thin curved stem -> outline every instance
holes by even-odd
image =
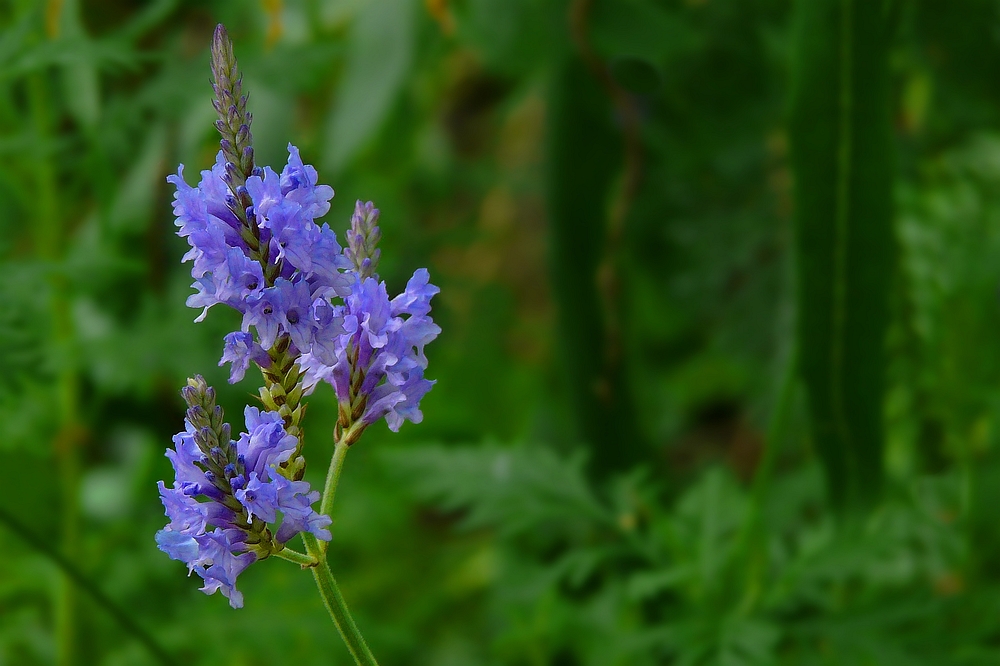
[[[44,539],[37,535],[5,509],[0,506],[0,522],[6,525],[8,529],[34,548],[47,557],[61,569],[67,578],[74,582],[78,588],[89,594],[93,601],[100,606],[121,625],[123,629],[140,642],[159,663],[170,666],[176,663],[173,658],[154,638],[135,622],[132,615],[109,597],[84,573],[73,563]]]
[[[334,450],[328,470],[320,508],[320,513],[324,515],[330,515],[332,510],[336,490],[339,480],[344,460],[349,447],[345,441],[346,437],[341,437],[335,444]],[[325,541],[320,547],[325,551]]]
[[[273,556],[298,564],[303,567],[311,567],[317,565],[317,560],[310,555],[301,553],[287,547],[273,554]]]
[[[377,662],[352,617],[326,560],[328,542],[320,541],[311,533],[303,531],[302,535],[307,555],[291,551],[291,557],[284,557],[310,567],[324,603],[334,623],[351,654],[359,666],[377,666]],[[335,447],[328,470],[321,502],[320,513],[324,515],[330,515],[344,460],[349,447],[348,442],[355,433],[353,428],[341,432],[335,443]],[[276,554],[280,557],[285,551]]]
[[[319,541],[311,533],[305,532],[302,535],[308,553],[316,558],[317,564],[311,568],[325,606],[348,649],[359,666],[379,666],[353,619],[325,558],[325,554],[320,551]]]

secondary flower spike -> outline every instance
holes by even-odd
[[[344,330],[330,345],[314,348],[313,352],[303,357],[302,365],[305,370],[305,384],[309,390],[321,380],[333,384],[339,403],[338,428],[351,432],[346,443],[352,444],[365,428],[384,416],[391,431],[398,431],[404,419],[419,423],[422,419],[419,402],[435,383],[423,377],[428,363],[423,348],[440,334],[440,329],[429,316],[430,300],[440,289],[430,284],[427,269],[418,269],[409,281],[404,292],[390,301],[384,282],[358,275],[344,306],[336,309],[334,314],[343,316]]]
[[[176,474],[170,489],[161,481],[157,487],[170,523],[155,536],[158,546],[172,558],[183,561],[206,582],[203,589],[208,595],[220,589],[234,608],[242,606],[242,595],[235,587],[237,576],[253,562],[280,551],[286,541],[299,532],[308,531],[323,540],[330,540],[330,518],[315,512],[311,505],[321,498],[306,482],[289,480],[277,473],[277,465],[287,459],[296,448],[296,438],[287,434],[278,414],[247,406],[245,414],[247,430],[235,441],[230,439],[230,426],[223,421],[223,411],[215,402],[215,393],[201,377],[195,377],[181,392],[188,406],[184,431],[174,436],[174,448],[166,451]],[[283,518],[275,534],[269,526],[278,522],[279,512]]]

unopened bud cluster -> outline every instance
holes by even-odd
[[[351,226],[347,233],[347,244],[344,251],[345,255],[351,262],[353,268],[362,279],[369,277],[378,277],[376,272],[381,253],[377,245],[381,237],[381,232],[377,224],[380,211],[370,202],[364,203],[358,201],[351,219]]]
[[[228,163],[233,165],[230,177],[234,195],[239,186],[243,185],[254,169],[254,158],[251,129],[252,116],[247,110],[247,96],[242,91],[242,79],[228,34],[223,26],[219,24],[213,37],[212,56],[213,90],[215,94],[213,105],[219,117],[215,124],[221,136],[220,142],[223,154]]]

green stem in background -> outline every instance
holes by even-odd
[[[751,505],[756,507],[758,516],[760,507],[770,486],[770,482],[780,449],[786,433],[797,377],[797,350],[793,348],[789,353],[789,357],[786,362],[774,410],[768,425],[764,455],[755,474],[751,490]]]
[[[61,524],[61,548],[64,553],[79,553],[80,522],[78,497],[80,490],[80,446],[83,441],[82,429],[74,423],[72,408],[63,407],[61,416],[62,424],[55,440],[56,455],[62,500],[60,508]],[[76,615],[76,596],[73,582],[70,576],[64,574],[58,584],[56,615],[57,663],[61,666],[71,666],[79,662],[76,655],[77,620]],[[75,377],[61,377],[59,378],[60,402],[65,405],[75,397]]]
[[[61,227],[57,204],[59,200],[57,177],[49,151],[52,139],[47,81],[40,73],[28,79],[28,93],[31,116],[37,140],[44,147],[35,162],[34,174],[36,188],[37,216],[32,227],[35,254],[49,267],[51,330],[50,348],[56,355],[55,364],[59,369],[55,378],[57,390],[57,431],[53,445],[60,486],[61,547],[63,552],[76,553],[79,549],[79,522],[80,446],[86,439],[79,417],[78,379],[69,348],[73,339],[66,280],[58,266],[63,254],[64,231]],[[65,575],[58,581],[55,596],[55,632],[57,664],[67,666],[77,663],[75,596],[74,587],[69,577]]]
[[[80,589],[87,593],[97,605],[104,609],[129,634],[142,644],[156,661],[167,666],[176,663],[166,650],[157,643],[155,639],[133,620],[133,614],[125,610],[104,593],[101,589],[68,558],[53,548],[50,541],[35,534],[4,508],[0,506],[0,521],[13,533],[56,564],[66,577]]]
[[[763,457],[755,473],[751,489],[747,513],[736,541],[732,561],[736,563],[747,561],[744,596],[740,611],[749,612],[760,593],[760,576],[765,563],[761,546],[766,537],[760,529],[762,510],[781,446],[786,437],[787,426],[797,383],[798,361],[797,348],[793,346],[786,361],[777,399],[768,427]]]
[[[889,297],[895,268],[896,245],[893,190],[895,146],[889,54],[892,44],[884,3],[853,0],[803,0],[794,4],[788,130],[793,183],[798,362],[806,396],[812,440],[824,470],[830,499],[839,512],[867,511],[879,500],[883,477],[886,336],[891,318]]]
[[[311,569],[324,603],[334,623],[351,654],[359,666],[377,666],[377,662],[349,612],[346,602],[332,574],[319,541],[310,533],[304,532],[302,536],[308,553],[315,559],[316,563]]]
[[[607,200],[621,169],[615,159],[592,160],[593,155],[622,155],[622,144],[612,121],[612,103],[584,60],[574,55],[559,65],[551,78],[551,96],[546,117],[546,197],[549,216],[549,263],[552,292],[556,307],[561,359],[576,433],[566,435],[568,440],[582,440],[591,444],[590,475],[596,480],[627,470],[647,456],[636,422],[635,410],[620,353],[619,299],[615,294],[618,277],[613,261],[620,229],[608,229]]]

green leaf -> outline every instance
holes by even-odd
[[[882,477],[884,368],[884,342],[889,317],[888,296],[895,256],[892,222],[892,142],[888,99],[887,30],[882,4],[844,0],[807,0],[797,5],[790,128],[791,154],[795,178],[799,324],[801,372],[807,388],[813,438],[823,462],[831,495],[838,506],[869,503],[877,496]]]
[[[96,62],[88,59],[72,59],[63,64],[61,68],[62,83],[67,106],[76,121],[85,128],[93,127],[98,121],[100,114],[100,89]],[[80,9],[78,0],[68,0],[64,6],[60,22],[61,33],[68,38],[82,41],[85,45],[89,39],[80,16]]]
[[[650,571],[642,571],[633,575],[628,581],[627,592],[630,599],[634,601],[641,601],[652,598],[661,593],[678,587],[693,578],[696,573],[694,563]]]
[[[637,57],[623,56],[611,61],[610,70],[615,80],[626,90],[639,94],[648,94],[656,91],[662,83],[662,77],[658,69],[647,61]]]
[[[418,12],[416,0],[380,0],[367,3],[358,13],[350,33],[345,70],[336,94],[333,111],[327,126],[326,167],[335,173],[342,169],[377,131],[394,103],[412,65]]]
[[[567,22],[566,3],[537,0],[469,0],[459,3],[452,3],[458,23],[458,32],[460,36],[489,70],[508,76],[524,77],[540,67],[561,60],[572,49]]]
[[[631,56],[643,61],[661,65],[703,47],[704,38],[700,36],[681,11],[671,11],[654,3],[641,0],[602,0],[594,4],[589,23],[594,44],[598,52],[610,57]]]
[[[167,134],[162,125],[149,128],[145,144],[138,148],[138,153],[134,163],[123,177],[108,215],[108,231],[121,233],[126,231],[134,233],[144,230],[153,212],[157,191],[161,184],[165,168],[165,155],[167,147]]]
[[[388,451],[389,464],[404,475],[419,498],[433,501],[446,510],[468,510],[462,523],[467,527],[497,527],[502,535],[511,536],[546,528],[551,536],[558,533],[587,531],[592,525],[613,525],[614,518],[603,504],[596,498],[583,473],[583,456],[562,458],[545,446],[504,448],[489,444],[473,448],[447,448],[439,446],[408,447]]]

